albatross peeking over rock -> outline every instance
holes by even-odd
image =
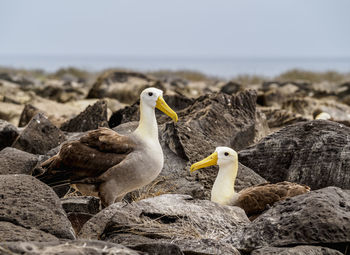
[[[230,148],[226,147],[217,147],[214,153],[202,160],[192,165],[190,171],[193,172],[202,168],[214,165],[219,165],[219,171],[211,192],[211,201],[224,205],[233,205],[241,207],[252,220],[274,203],[281,200],[308,192],[310,189],[308,186],[287,182],[286,181],[273,184],[268,183],[246,188],[237,193],[234,190],[234,185],[238,169],[238,157],[237,152]]]
[[[63,144],[58,154],[42,163],[41,167],[46,171],[37,177],[42,181],[52,186],[58,186],[64,184],[75,184],[78,190],[85,195],[98,195],[101,199],[102,205],[107,206],[117,201],[121,201],[127,193],[147,185],[157,177],[163,168],[163,152],[158,139],[158,128],[155,113],[155,107],[170,116],[176,123],[178,119],[177,114],[167,105],[162,96],[163,92],[155,88],[147,88],[140,94],[140,119],[138,127],[135,131],[127,135],[121,135],[111,129],[105,128],[101,128],[89,132],[78,140],[69,142]]]

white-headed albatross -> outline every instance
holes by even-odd
[[[75,184],[79,191],[85,195],[98,195],[101,199],[102,205],[107,206],[117,201],[120,201],[127,193],[147,185],[157,177],[163,168],[163,153],[158,138],[158,128],[155,113],[155,107],[170,116],[176,123],[178,119],[177,115],[166,103],[163,98],[163,92],[155,88],[147,88],[140,94],[140,119],[139,124],[136,130],[128,135],[121,135],[111,129],[105,128],[100,128],[96,130],[90,131],[78,140],[64,143],[61,148],[58,154],[44,162],[41,166],[45,171],[42,175],[36,176],[42,181],[52,186],[56,186],[69,183]]]
[[[234,185],[238,170],[238,157],[237,152],[230,148],[226,147],[217,147],[214,153],[202,160],[192,165],[189,171],[193,172],[199,169],[214,165],[219,165],[219,171],[211,192],[211,201],[224,205],[233,205],[241,207],[251,219],[261,213],[276,202],[284,199],[308,192],[310,189],[308,186],[287,182],[286,181],[273,184],[268,183],[246,188],[237,193],[234,190]]]

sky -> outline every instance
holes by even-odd
[[[108,55],[121,56],[184,57],[202,56],[207,57],[350,57],[350,1],[346,0],[226,0],[178,0],[174,1],[156,0],[103,0],[99,1],[85,0],[30,0],[0,0],[0,55],[65,55],[104,56]]]

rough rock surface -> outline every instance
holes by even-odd
[[[1,150],[6,147],[11,146],[12,144],[19,134],[19,130],[13,125],[4,120],[1,120],[0,118],[0,150]]]
[[[233,246],[225,242],[217,241],[228,237],[238,232],[242,226],[250,222],[241,208],[228,206],[222,206],[212,202],[204,200],[193,200],[190,196],[174,194],[168,194],[143,200],[130,204],[118,203],[111,205],[96,215],[86,223],[79,234],[80,238],[93,239],[99,238],[106,241],[124,244],[130,246],[135,245],[168,242],[174,243],[180,247],[182,251],[202,254],[217,254],[218,248],[224,254],[239,254]]]
[[[39,113],[35,115],[15,141],[12,146],[12,147],[35,154],[44,154],[53,148],[59,145],[65,141],[64,133],[55,126],[43,115],[43,114]]]
[[[230,81],[227,83],[221,88],[220,92],[231,95],[232,94],[234,94],[240,91],[241,89],[242,91],[242,85],[232,81]]]
[[[321,120],[313,120],[315,121],[303,122],[288,126],[264,138],[257,144],[239,152],[239,158],[240,162],[250,168],[270,182],[289,181],[308,185],[312,189],[316,189],[331,186],[336,186],[350,190],[350,128],[340,124],[329,121]]]
[[[0,174],[4,175],[5,174],[31,174],[33,169],[36,165],[39,159],[40,158],[36,155],[31,154],[14,148],[8,147],[0,151]]]
[[[327,246],[344,252],[350,241],[350,191],[341,189],[336,187],[328,187],[320,190],[314,191],[285,200],[277,203],[270,209],[260,216],[244,229],[240,235],[236,235],[232,238],[233,242],[242,250],[250,251],[259,248],[269,246],[276,247],[306,244],[312,245]]]
[[[9,238],[12,237],[17,241],[22,237],[22,241],[26,241],[45,240],[50,241],[56,238],[73,239],[75,238],[73,229],[62,207],[59,199],[52,189],[43,183],[31,176],[27,175],[0,175],[0,221],[13,224],[16,227],[10,228],[0,222],[1,230],[1,236]],[[29,235],[23,235],[26,231]],[[23,234],[18,236],[18,232]]]
[[[270,107],[263,107],[265,108],[260,108],[261,110],[266,116],[269,128],[280,128],[293,124],[300,122],[311,120],[311,118],[306,118],[299,114],[294,113],[286,110]]]
[[[340,255],[344,254],[336,250],[324,247],[318,246],[311,246],[301,245],[303,246],[289,247],[268,247],[255,250],[250,254],[253,255],[267,255],[265,254],[274,255]]]
[[[26,254],[35,255],[48,254],[52,255],[57,254],[78,254],[105,255],[137,255],[142,254],[138,252],[125,247],[121,245],[101,241],[81,240],[77,240],[73,241],[62,241],[40,242],[0,242],[0,250],[1,254]]]
[[[34,106],[30,104],[26,104],[20,116],[18,127],[23,127],[27,125],[34,116],[40,112],[42,112],[39,109]]]
[[[331,115],[332,118],[336,121],[350,121],[349,113],[350,115],[350,106],[331,100],[320,100],[313,98],[309,98],[307,97],[303,98],[293,97],[283,103],[281,107],[286,110],[293,111],[291,112],[298,113],[308,118],[312,118],[315,111],[318,110],[325,112]]]
[[[121,103],[132,103],[139,99],[140,94],[145,88],[150,87],[156,87],[160,89],[164,89],[163,85],[158,81],[152,78],[141,73],[120,71],[107,71],[99,77],[89,92],[87,98],[102,98],[106,97],[118,99]]]
[[[107,114],[107,103],[103,100],[99,100],[93,105],[88,107],[82,112],[77,116],[62,124],[60,129],[64,131],[71,132],[83,132],[96,129],[99,127],[108,127]]]
[[[41,230],[33,228],[28,228],[21,226],[15,224],[10,222],[5,221],[1,221],[0,224],[0,239],[2,242],[11,241],[55,241],[59,239],[55,236],[51,234]],[[0,250],[0,254],[2,254],[1,251],[1,247]]]
[[[100,199],[90,196],[72,196],[65,198],[61,199],[62,206],[67,214],[68,218],[71,222],[74,229],[77,234],[83,225],[92,217],[100,211]]]

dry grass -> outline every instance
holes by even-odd
[[[154,197],[165,194],[173,193],[175,192],[177,187],[174,185],[172,185],[166,180],[169,179],[163,176],[158,178],[153,182],[151,184],[147,185],[144,187],[131,193],[130,197],[131,201],[135,202],[148,198]]]

